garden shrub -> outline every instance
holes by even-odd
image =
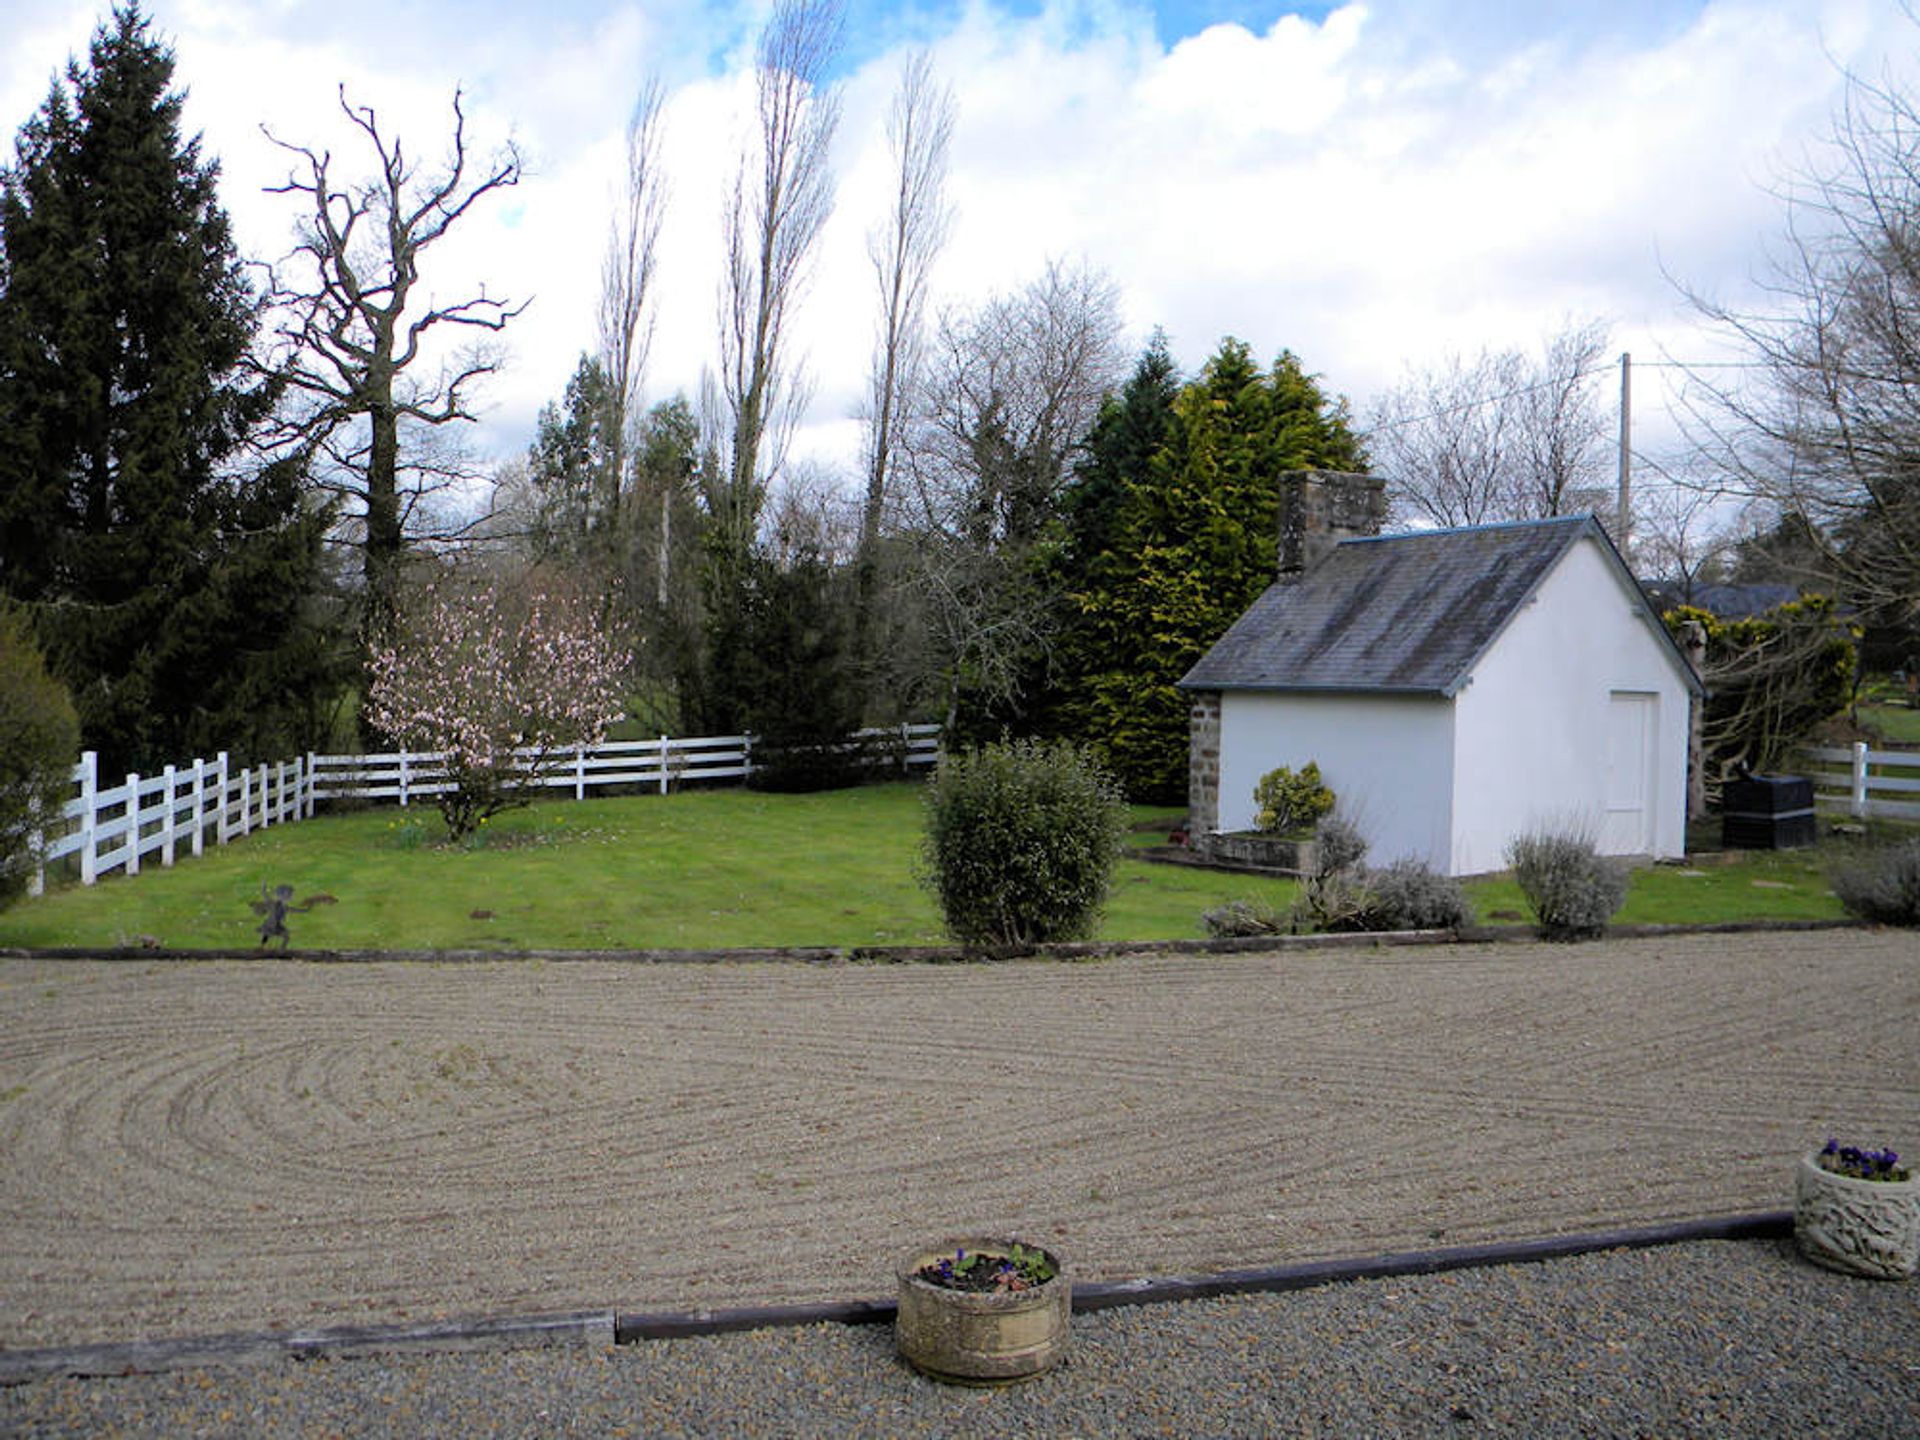
[[[1357,928],[1354,923],[1364,908],[1364,859],[1369,845],[1355,825],[1337,813],[1326,814],[1319,820],[1314,833],[1314,867],[1304,877],[1293,907],[1293,929],[1335,931]]]
[[[1356,826],[1336,812],[1321,819],[1314,833],[1314,868],[1304,876],[1290,912],[1285,917],[1258,901],[1237,900],[1201,915],[1210,937],[1245,936],[1311,931],[1338,933],[1460,928],[1472,922],[1472,912],[1460,883],[1417,860],[1402,859],[1381,870],[1364,864],[1369,844]]]
[[[1368,850],[1368,842],[1356,826],[1338,813],[1325,816],[1316,826],[1314,837],[1317,873],[1332,874],[1354,869],[1362,865]]]
[[[1235,899],[1222,906],[1203,912],[1202,921],[1208,935],[1213,938],[1242,938],[1287,933],[1291,927],[1289,917],[1263,901]]]
[[[1535,831],[1518,837],[1507,846],[1506,859],[1545,939],[1568,941],[1598,938],[1624,902],[1628,883],[1627,869],[1620,861],[1597,854],[1592,837],[1574,832]]]
[[[1368,894],[1364,929],[1385,931],[1404,930],[1459,929],[1472,922],[1472,911],[1460,882],[1456,878],[1436,872],[1422,861],[1404,858],[1383,869],[1368,871],[1366,877]]]
[[[1257,809],[1255,827],[1264,834],[1284,834],[1315,823],[1333,810],[1335,795],[1323,782],[1316,762],[1310,762],[1297,774],[1288,767],[1280,767],[1263,776],[1256,786],[1254,796]]]
[[[1041,942],[1086,938],[1097,924],[1124,838],[1129,813],[1115,781],[1072,745],[1020,741],[943,755],[927,789],[922,878],[939,901],[948,932],[964,945],[1020,949]]]
[[[0,904],[16,897],[24,888],[34,866],[29,846],[34,829],[63,804],[79,746],[79,725],[67,690],[49,672],[19,610],[0,603]]]
[[[1828,877],[1832,890],[1850,915],[1873,923],[1901,926],[1920,926],[1920,837],[1901,842],[1857,851],[1830,866]]]

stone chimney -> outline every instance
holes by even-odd
[[[1384,480],[1367,474],[1318,470],[1285,471],[1280,478],[1279,551],[1278,570],[1281,580],[1297,579],[1320,561],[1342,539],[1378,535],[1386,515]]]

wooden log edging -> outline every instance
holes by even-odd
[[[402,1351],[455,1351],[582,1343],[603,1346],[829,1323],[853,1325],[892,1323],[897,1304],[887,1299],[657,1312],[590,1311],[391,1326],[346,1327],[0,1351],[0,1387],[57,1377],[106,1377],[191,1368]],[[1549,1261],[1608,1250],[1639,1249],[1710,1240],[1748,1241],[1790,1238],[1792,1211],[1768,1211],[1552,1237],[1227,1271],[1208,1275],[1076,1283],[1072,1299],[1075,1314],[1119,1307],[1303,1290],[1346,1282]]]
[[[1791,1237],[1792,1211],[1772,1211],[1564,1236],[1227,1271],[1202,1276],[1155,1277],[1109,1282],[1074,1282],[1072,1301],[1075,1314],[1119,1307],[1300,1290],[1352,1281],[1441,1273],[1454,1270],[1540,1262],[1608,1250],[1637,1249],[1708,1240],[1753,1240]],[[617,1315],[615,1336],[620,1343],[822,1323],[891,1323],[898,1307],[891,1300]]]
[[[53,1377],[96,1378],[215,1366],[257,1364],[289,1359],[336,1358],[373,1353],[417,1351],[435,1352],[582,1343],[608,1345],[614,1342],[614,1313],[607,1310],[531,1316],[441,1321],[391,1326],[350,1326],[105,1343],[11,1351],[0,1349],[0,1387]]]

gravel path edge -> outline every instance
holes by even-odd
[[[892,1323],[897,1308],[891,1299],[649,1313],[593,1310],[534,1316],[485,1318],[395,1326],[338,1327],[0,1351],[0,1388],[44,1379],[113,1377],[187,1369],[387,1353],[456,1351],[581,1344],[605,1346],[831,1323],[850,1325]],[[1790,1210],[1699,1218],[1654,1226],[1222,1272],[1210,1275],[1085,1283],[1075,1287],[1073,1312],[1299,1290],[1355,1281],[1534,1263],[1593,1253],[1719,1240],[1782,1239],[1793,1234]]]

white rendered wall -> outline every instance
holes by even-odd
[[[1653,852],[1659,858],[1684,854],[1688,691],[1651,619],[1591,539],[1571,549],[1488,652],[1457,700],[1452,872],[1470,874],[1503,868],[1507,839],[1535,827],[1583,826],[1604,849],[1643,854],[1648,846],[1610,839],[1625,832],[1608,818],[1608,714],[1613,692],[1654,696],[1654,753],[1648,806]]]
[[[1443,699],[1420,697],[1355,697],[1229,691],[1222,694],[1219,811],[1222,832],[1253,828],[1253,790],[1262,776],[1283,764],[1297,771],[1311,760],[1335,794],[1340,812],[1355,823],[1370,842],[1369,862],[1383,865],[1406,855],[1420,858],[1440,869],[1447,863],[1453,813],[1448,799],[1453,741],[1453,706]]]

